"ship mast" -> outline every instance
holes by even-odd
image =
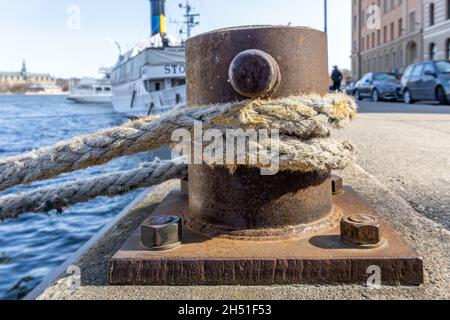
[[[165,39],[166,41],[167,28],[165,9],[165,0],[149,0],[151,7],[151,36],[158,34],[160,34],[164,41]],[[186,34],[188,40],[192,35],[192,29],[199,25],[199,21],[197,20],[201,15],[197,13],[193,13],[193,9],[188,0],[186,0],[185,4],[180,3],[178,7],[185,10],[184,19],[183,21],[170,21],[176,23],[180,23],[184,26],[180,30],[180,34]],[[167,44],[165,40],[165,42],[166,46]]]
[[[186,0],[186,2],[184,5],[181,3],[179,4],[179,8],[184,9],[185,9],[185,13],[183,17],[186,19],[182,22],[184,26],[185,25],[186,30],[184,33],[184,28],[180,30],[180,34],[186,33],[187,39],[191,38],[193,28],[199,25],[199,21],[195,21],[197,20],[195,19],[200,17],[200,14],[194,13],[192,13],[192,8],[188,1]]]

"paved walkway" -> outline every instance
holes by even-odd
[[[350,127],[338,132],[337,136],[344,137],[357,145],[359,152],[357,163],[369,173],[402,197],[416,210],[425,216],[437,222],[450,231],[450,106],[428,105],[408,105],[401,103],[375,103],[367,101],[359,102],[360,110],[358,118]]]

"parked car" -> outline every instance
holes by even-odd
[[[352,81],[353,82],[348,83],[345,88],[345,89],[344,93],[345,92],[349,95],[354,96],[355,94],[355,89],[356,83]]]
[[[426,61],[410,65],[406,70],[401,80],[404,99],[405,103],[411,104],[421,100],[437,101],[441,104],[448,104],[450,100],[450,62],[445,60],[440,60],[438,61]]]
[[[398,75],[394,73],[379,72],[377,73],[369,73],[364,76],[360,81],[358,81],[355,87],[354,92],[358,100],[362,100],[364,98],[372,98],[373,101],[377,102],[383,100],[395,100],[402,99],[402,93],[400,80]]]

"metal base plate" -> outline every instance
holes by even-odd
[[[307,238],[278,241],[254,241],[217,238],[210,239],[185,228],[184,233],[183,244],[171,250],[165,251],[145,251],[140,244],[140,229],[133,234],[111,260],[110,281],[112,285],[260,285],[307,284],[365,284],[370,274],[366,273],[371,265],[380,267],[382,285],[419,285],[423,283],[423,261],[388,225],[383,224],[385,243],[379,248],[355,248],[341,241],[339,227]],[[333,203],[343,211],[344,215],[350,215],[358,213],[367,213],[380,216],[364,203],[351,188],[346,187],[344,194],[333,196]],[[188,197],[180,192],[172,192],[151,215],[183,215],[188,207]]]

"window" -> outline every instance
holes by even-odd
[[[362,82],[364,82],[367,76],[368,75],[364,75],[360,80]]]
[[[384,43],[387,43],[387,26],[384,26],[383,31],[383,37]]]
[[[435,14],[435,10],[434,3],[431,3],[429,6],[429,25],[432,26],[435,24],[434,18]]]
[[[175,87],[185,85],[185,79],[172,79],[171,84],[172,82],[172,87]]]
[[[394,30],[395,26],[394,28],[394,23],[391,23],[391,41],[393,41],[395,36],[394,35]]]
[[[409,66],[405,71],[403,76],[407,78],[408,77],[410,76],[414,66]]]
[[[399,80],[397,75],[393,73],[377,73],[379,74],[374,74],[374,80],[377,81],[392,81]]]
[[[436,57],[437,52],[437,48],[435,44],[433,43],[430,44],[429,53],[429,58],[430,60],[434,60]]]
[[[432,63],[427,63],[424,68],[424,74],[428,72],[435,73],[435,71],[434,67]]]
[[[414,32],[416,29],[416,14],[414,11],[410,13],[410,23],[409,30],[410,32]]]
[[[435,63],[436,68],[438,72],[439,73],[450,74],[450,62],[446,61],[439,61]]]
[[[402,33],[403,29],[403,20],[401,19],[399,19],[398,30],[398,36],[401,37],[403,32]]]
[[[416,65],[413,70],[411,74],[411,76],[416,77],[421,77],[422,75],[423,70],[424,68],[423,64],[418,64],[420,65]]]
[[[446,46],[446,54],[447,60],[450,60],[450,39],[447,39]]]
[[[450,19],[450,0],[447,0],[447,19]]]

